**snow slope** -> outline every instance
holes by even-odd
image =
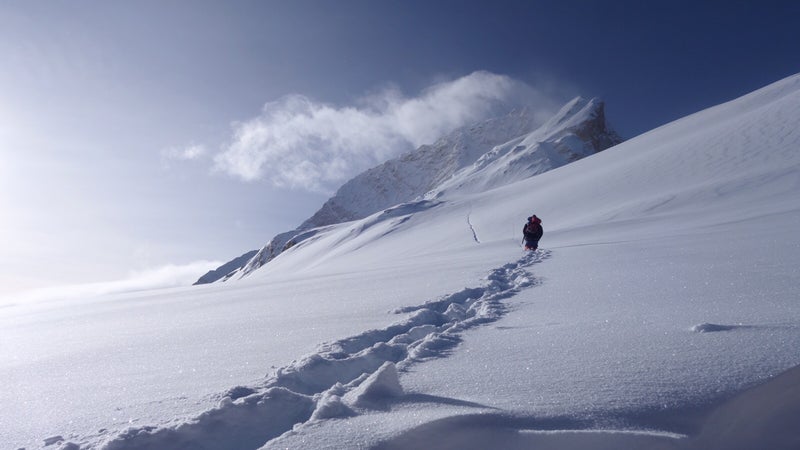
[[[194,283],[195,285],[212,283],[223,278],[230,273],[246,264],[251,258],[257,254],[258,250],[251,250],[233,259],[219,267],[211,270],[202,276]]]
[[[535,129],[537,124],[532,112],[526,109],[512,111],[505,115],[456,129],[440,139],[432,145],[426,145],[365,171],[347,182],[312,216],[295,229],[279,234],[271,239],[262,249],[236,272],[223,279],[240,278],[249,274],[279,255],[290,240],[312,229],[362,218],[388,207],[413,199],[431,190],[458,170],[472,163],[490,148]]]
[[[797,370],[772,378],[800,363],[800,273],[800,76],[793,76],[736,100],[681,119],[605,151],[539,175],[492,189],[444,189],[439,196],[400,205],[359,220],[321,229],[245,279],[236,282],[67,303],[12,305],[1,309],[0,376],[16,389],[2,391],[1,446],[127,449],[202,448],[485,448],[488,442],[500,448],[795,448],[800,436],[790,420],[797,417]],[[545,236],[538,254],[524,254],[519,246],[521,224],[531,212],[544,219]],[[494,164],[459,173],[465,187],[498,173]],[[791,399],[772,410],[773,398]]]
[[[295,229],[277,235],[253,257],[236,272],[224,271],[227,276],[223,280],[247,276],[280,254],[285,248],[317,233],[319,228],[361,218],[397,204],[412,200],[466,178],[457,171],[476,165],[482,167],[492,155],[506,154],[512,146],[515,161],[509,163],[506,158],[493,166],[503,165],[492,178],[493,182],[485,181],[481,187],[485,189],[490,184],[495,186],[526,178],[606,149],[623,141],[606,122],[603,102],[597,99],[588,100],[578,97],[567,103],[548,123],[538,126],[533,113],[527,109],[513,110],[505,115],[454,130],[431,145],[424,145],[413,151],[368,170],[348,181],[312,216]],[[513,174],[508,172],[507,168],[513,168]]]
[[[598,99],[586,100],[578,96],[567,104],[551,119],[535,131],[518,137],[494,148],[483,155],[473,164],[437,186],[426,194],[430,198],[443,195],[448,191],[456,191],[458,195],[470,192],[480,192],[527,178],[567,164],[621,143],[622,139],[606,124],[603,102]]]

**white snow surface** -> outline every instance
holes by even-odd
[[[245,265],[224,279],[244,277],[255,271],[281,253],[288,242],[302,240],[316,229],[329,225],[363,218],[383,209],[411,200],[423,195],[450,177],[457,171],[471,164],[492,147],[529,132],[538,126],[536,115],[529,109],[523,108],[510,111],[505,115],[455,129],[431,145],[426,145],[363,172],[345,183],[319,210],[296,229],[281,233],[274,237]]]
[[[439,197],[450,191],[455,191],[460,194],[479,192],[531,177],[575,161],[603,150],[623,141],[606,123],[603,102],[596,98],[588,100],[577,97],[562,108],[554,117],[537,129],[497,146],[477,159],[474,163],[427,193],[426,197],[431,198]]]
[[[752,437],[763,446],[741,439],[735,444],[696,444],[715,431],[690,418],[744,391],[736,405],[753,405],[752,396],[780,389],[756,387],[800,363],[800,75],[795,75],[741,98],[678,120],[603,152],[547,172],[488,190],[448,189],[435,198],[400,205],[359,220],[324,228],[241,281],[75,301],[4,305],[0,310],[0,377],[6,387],[0,394],[0,447],[81,449],[434,448],[709,448],[797,448],[798,430],[789,422]],[[545,234],[537,253],[524,253],[520,247],[522,222],[533,212],[543,219]],[[786,407],[798,416],[796,394]],[[737,414],[756,423],[743,406]],[[723,409],[706,424],[722,422]]]
[[[541,126],[537,123],[534,112],[526,108],[513,110],[506,114],[454,130],[431,145],[424,145],[413,151],[363,172],[347,182],[311,217],[294,230],[278,234],[241,268],[228,274],[223,280],[245,277],[279,255],[285,248],[321,232],[325,226],[364,218],[374,213],[398,204],[426,197],[430,198],[443,195],[443,190],[457,190],[461,192],[483,190],[527,178],[603,150],[623,141],[606,122],[603,102],[597,99],[587,100],[577,96],[557,112],[555,116]],[[493,170],[486,169],[489,164]]]

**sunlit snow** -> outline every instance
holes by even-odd
[[[224,283],[83,300],[11,305],[0,309],[0,376],[6,387],[0,394],[0,445],[5,448],[208,449],[304,448],[484,448],[490,443],[501,448],[731,448],[756,441],[775,449],[798,437],[794,427],[746,428],[732,438],[717,434],[721,423],[758,426],[769,413],[748,421],[751,406],[797,380],[796,371],[762,384],[800,363],[800,114],[800,76],[793,76],[737,100],[686,117],[587,158],[520,181],[503,183],[503,169],[494,163],[464,169],[438,194],[314,233],[244,279]],[[524,253],[520,246],[522,224],[532,212],[542,218],[545,231],[538,253]],[[742,392],[734,401],[739,414],[728,414],[724,402]]]

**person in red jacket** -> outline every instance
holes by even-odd
[[[523,231],[525,246],[525,250],[533,251],[537,249],[539,241],[543,235],[543,229],[541,225],[541,220],[535,215],[528,218],[528,222],[523,226]]]

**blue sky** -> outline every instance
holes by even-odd
[[[693,112],[733,98],[800,71],[800,3],[788,1],[546,1],[198,1],[11,1],[0,4],[0,248],[0,296],[28,289],[99,282],[86,292],[185,282],[212,264],[261,246],[276,233],[290,229],[312,214],[341,182],[369,166],[429,140],[438,133],[491,113],[498,102],[533,102],[543,115],[575,95],[603,97],[611,125],[628,138]]]

